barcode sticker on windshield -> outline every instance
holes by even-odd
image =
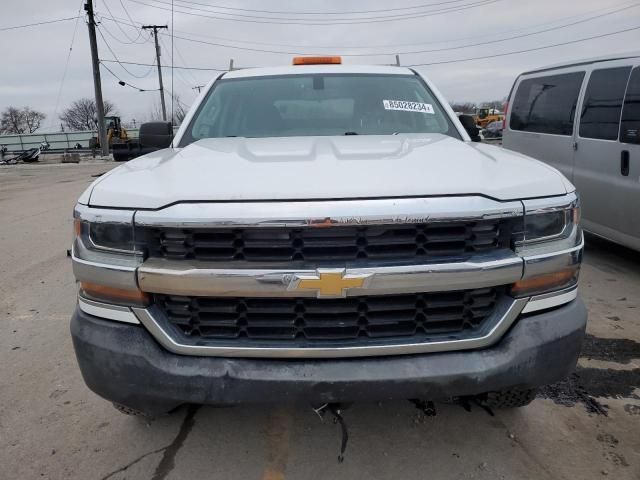
[[[434,114],[434,110],[432,105],[426,103],[405,101],[395,100],[383,100],[383,105],[385,110],[394,110],[403,111],[418,112],[425,113]]]

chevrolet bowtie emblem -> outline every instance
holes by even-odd
[[[364,287],[373,274],[345,274],[345,269],[340,270],[318,270],[317,275],[310,275],[296,274],[289,286],[289,290],[316,290],[318,298],[337,298],[346,297],[348,289]]]

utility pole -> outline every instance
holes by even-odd
[[[109,147],[107,139],[107,133],[105,128],[104,107],[102,92],[100,70],[95,27],[95,23],[93,5],[93,0],[88,0],[84,7],[88,17],[88,25],[94,82],[95,99],[98,125],[98,137],[103,156],[109,156]]]
[[[158,40],[158,29],[168,29],[167,25],[162,26],[160,25],[144,25],[141,29],[149,30],[153,30],[155,42],[157,65],[159,80],[159,87],[163,120],[166,121],[167,119],[164,91],[160,57],[161,57],[160,48]]]
[[[204,88],[204,85],[199,85],[191,88],[194,90],[197,90],[199,94],[200,92],[201,94],[201,89]]]

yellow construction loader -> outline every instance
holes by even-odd
[[[482,108],[477,108],[474,117],[476,124],[479,128],[485,128],[489,123],[496,121],[501,121],[504,119],[504,115],[498,110],[493,108],[487,107],[480,107]]]

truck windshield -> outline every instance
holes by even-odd
[[[450,119],[421,79],[414,75],[348,74],[298,74],[218,80],[199,107],[182,138],[180,146],[185,146],[199,139],[229,137],[273,137],[351,135],[389,135],[401,133],[439,133],[461,138]]]

